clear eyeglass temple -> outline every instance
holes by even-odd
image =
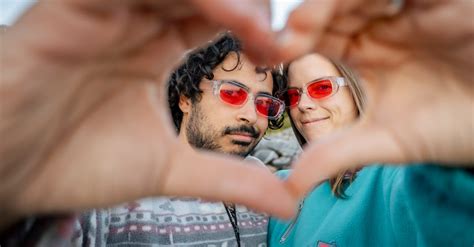
[[[337,77],[336,79],[336,83],[340,86],[346,86],[347,84],[347,83],[344,78],[345,77]]]

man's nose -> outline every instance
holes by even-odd
[[[258,118],[255,106],[254,101],[253,99],[249,98],[245,104],[239,109],[237,117],[239,121],[243,121],[249,124],[255,124]]]

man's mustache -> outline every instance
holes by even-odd
[[[256,138],[258,138],[260,135],[260,131],[258,131],[258,129],[254,127],[246,125],[240,125],[242,126],[234,127],[226,127],[223,132],[223,135],[225,135],[237,133],[248,133],[251,137]]]

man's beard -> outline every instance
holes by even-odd
[[[260,137],[259,131],[254,127],[246,125],[242,125],[235,127],[225,127],[223,131],[212,130],[211,125],[201,110],[199,104],[194,104],[190,116],[189,121],[186,127],[186,134],[189,144],[195,148],[214,151],[224,153],[236,155],[243,157],[245,157],[252,151],[255,145],[254,143],[242,142],[233,140],[232,143],[242,147],[242,149],[228,152],[224,151],[221,145],[216,142],[219,138],[229,134],[242,132],[247,133],[256,139]]]

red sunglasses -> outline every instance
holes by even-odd
[[[254,102],[257,113],[271,120],[275,120],[281,117],[284,111],[285,107],[285,103],[281,100],[270,95],[263,93],[259,93],[254,96],[250,93],[250,89],[244,85],[238,82],[230,80],[211,80],[214,95],[219,97],[221,101],[230,105],[240,107],[244,105],[250,97],[253,97]]]
[[[303,89],[295,87],[290,87],[286,92],[284,96],[285,104],[291,107],[297,106],[300,102],[302,93],[306,93],[309,97],[316,100],[320,100],[328,98],[334,95],[338,91],[339,87],[348,85],[345,81],[343,77],[330,76],[317,79],[309,82],[305,85]]]

